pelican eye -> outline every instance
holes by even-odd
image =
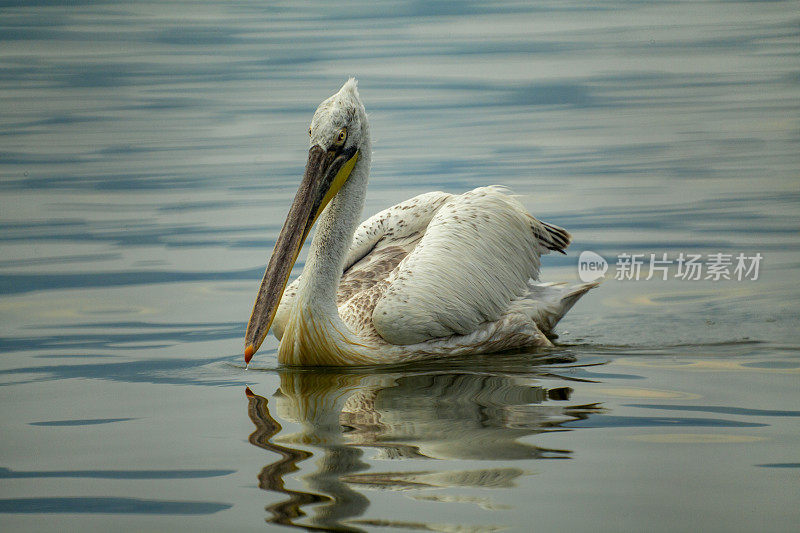
[[[312,128],[309,128],[308,133],[310,137],[312,134]]]
[[[342,146],[345,142],[347,138],[347,128],[342,128],[338,133],[335,141],[335,145],[338,146]]]

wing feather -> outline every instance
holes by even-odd
[[[475,330],[481,323],[496,320],[508,310],[511,300],[526,293],[529,279],[538,279],[540,256],[552,250],[562,251],[569,243],[569,234],[561,228],[542,223],[530,216],[522,205],[502,188],[494,186],[481,188],[450,198],[436,211],[418,245],[400,263],[388,279],[389,285],[373,310],[372,319],[377,332],[390,343],[406,345],[455,334],[465,335]]]

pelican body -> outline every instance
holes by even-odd
[[[425,358],[529,349],[552,345],[548,337],[556,323],[594,283],[572,286],[538,283],[540,256],[551,251],[563,252],[572,239],[566,230],[537,220],[501,186],[482,187],[459,195],[437,192],[423,194],[380,212],[359,225],[367,187],[372,154],[368,120],[354,79],[349,79],[337,93],[320,104],[311,122],[309,153],[305,173],[269,260],[245,335],[245,360],[248,364],[271,328],[280,341],[278,362],[285,365],[355,365],[396,363]],[[304,242],[315,222],[317,226],[302,275],[287,287],[288,277]]]

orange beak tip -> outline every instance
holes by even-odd
[[[249,364],[250,360],[251,360],[255,352],[255,349],[251,343],[250,345],[249,345],[245,348],[244,355],[244,359],[246,364]]]
[[[245,394],[248,398],[252,398],[255,397],[255,396],[251,389],[250,389],[248,385],[246,388]]]

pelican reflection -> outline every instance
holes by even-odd
[[[249,416],[257,428],[250,436],[250,443],[278,454],[279,459],[261,469],[259,487],[286,495],[287,499],[267,507],[269,522],[309,529],[360,531],[359,527],[379,524],[373,519],[360,519],[370,505],[370,490],[395,491],[416,501],[473,504],[492,511],[509,507],[494,501],[489,489],[511,489],[526,470],[520,460],[570,458],[571,450],[543,447],[521,438],[554,431],[566,431],[562,423],[586,418],[600,409],[596,404],[570,405],[570,387],[545,388],[533,380],[531,376],[461,370],[371,374],[281,369],[279,386],[269,407],[267,399],[247,389]],[[432,524],[403,522],[381,518],[380,524],[415,529],[462,527],[457,524]],[[501,466],[452,470],[453,460],[504,462]],[[296,431],[284,430],[278,420],[295,427]],[[286,488],[300,480],[301,490]],[[471,488],[487,489],[478,496]],[[432,459],[449,460],[446,464]],[[391,460],[405,460],[403,465]]]

